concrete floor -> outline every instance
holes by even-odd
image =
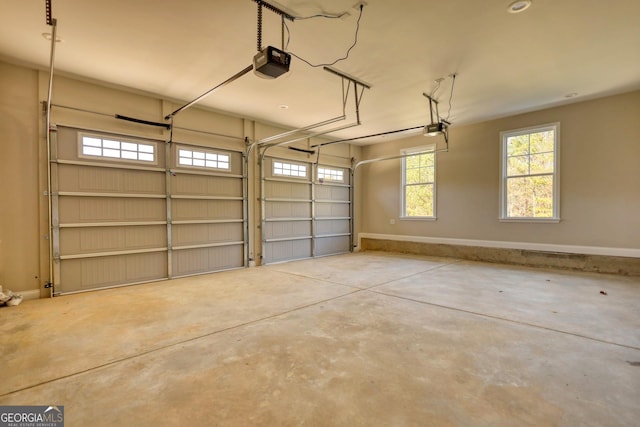
[[[15,308],[1,307],[0,405],[65,405],[66,426],[299,426],[638,426],[640,418],[640,278],[543,270],[425,257],[366,252],[269,266],[23,303]]]

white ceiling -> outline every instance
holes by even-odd
[[[640,88],[640,0],[533,0],[532,7],[520,14],[506,13],[510,0],[366,0],[356,45],[348,58],[333,66],[373,86],[363,94],[361,109],[362,125],[330,135],[337,138],[353,137],[427,124],[429,106],[422,92],[432,93],[437,78],[446,77],[435,96],[441,101],[440,115],[447,116],[452,73],[458,73],[449,117],[454,126]],[[64,41],[56,46],[55,70],[120,85],[188,102],[250,65],[257,48],[257,4],[252,0],[75,0],[51,0],[59,37]],[[274,80],[264,80],[251,73],[208,96],[199,104],[246,117],[298,128],[342,114],[341,79],[319,68],[313,68],[294,58],[289,73]],[[354,40],[357,16],[356,0],[280,0],[272,3],[299,17],[321,13],[350,15],[339,19],[318,18],[288,22],[291,34],[288,50],[313,62],[330,62],[343,56]],[[45,22],[45,0],[1,0],[0,57],[48,68],[50,44],[41,34],[52,30]],[[281,47],[280,17],[265,9],[263,13],[263,46]],[[342,125],[355,119],[351,97],[348,106],[349,117]],[[375,142],[379,139],[361,139],[361,143]],[[573,99],[564,98],[569,93],[578,93]]]

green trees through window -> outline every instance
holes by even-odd
[[[514,218],[557,219],[557,161],[557,125],[552,125],[525,131],[504,132],[502,140],[503,188],[503,196],[502,217],[506,219]]]
[[[417,153],[403,158],[403,216],[408,217],[435,217],[435,154],[432,147],[424,147],[418,150],[411,150]],[[410,151],[404,153],[407,154],[412,152]]]

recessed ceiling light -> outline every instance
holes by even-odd
[[[531,6],[532,2],[531,0],[517,0],[509,4],[509,5],[507,9],[508,12],[513,14],[522,12],[529,8]]]
[[[285,104],[280,104],[278,108],[284,110],[290,109],[289,108],[289,106]]]
[[[50,33],[42,33],[42,37],[46,39],[47,40],[51,41],[52,37],[52,34]],[[58,37],[56,37],[56,42],[62,42],[62,39]]]

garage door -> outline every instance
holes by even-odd
[[[314,185],[314,222],[313,226],[314,234],[314,256],[321,256],[349,252],[351,247],[351,232],[350,169],[328,165],[318,165],[315,171],[316,181]]]
[[[350,186],[348,169],[329,166],[319,166],[309,163],[266,156],[262,164],[263,170],[262,228],[263,232],[263,263],[271,263],[348,252],[351,246],[350,225],[351,221]]]
[[[54,293],[61,294],[139,283],[242,266],[244,262],[243,228],[242,153],[194,147],[152,140],[59,127],[52,150],[52,205],[54,264]]]

